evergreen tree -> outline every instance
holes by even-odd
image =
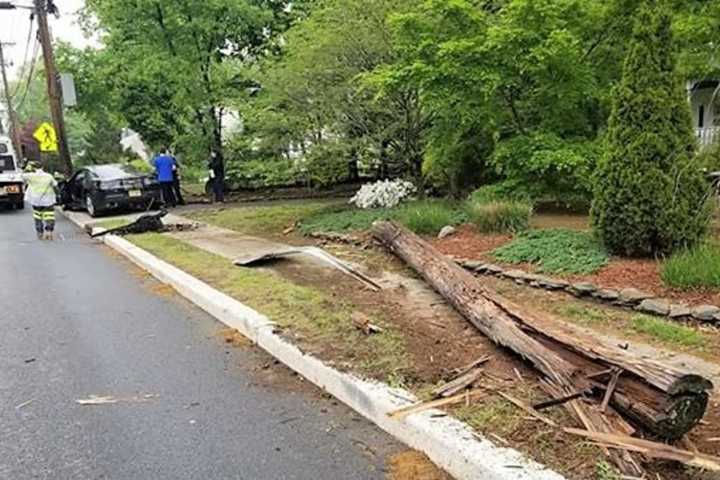
[[[691,124],[689,104],[676,70],[671,29],[671,17],[663,0],[646,0],[638,12],[623,69],[622,79],[615,91],[606,139],[605,154],[599,166],[596,180],[592,213],[594,225],[600,238],[612,253],[636,256],[666,254],[678,248],[691,246],[699,241],[706,232],[709,221],[709,187],[694,160],[696,145]]]

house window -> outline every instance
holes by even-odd
[[[704,105],[700,105],[698,108],[698,128],[703,128],[704,126]]]

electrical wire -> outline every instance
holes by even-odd
[[[30,24],[29,28],[23,56],[23,61],[20,68],[24,68],[25,65],[27,65],[28,55],[30,51],[30,46],[32,41],[32,37],[34,22],[34,13],[30,15]],[[18,81],[15,89],[11,96],[12,99],[16,98],[20,90],[22,82]]]
[[[38,59],[39,51],[40,44],[38,38],[36,37],[33,49],[33,55],[32,62],[30,65],[30,69],[28,73],[27,80],[24,93],[22,98],[18,104],[15,110],[21,110],[25,102],[31,87],[32,80],[34,76],[34,72],[36,64]]]

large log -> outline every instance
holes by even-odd
[[[484,287],[478,279],[461,268],[414,234],[391,222],[379,222],[373,226],[374,236],[393,252],[405,261],[454,306],[465,318],[496,343],[510,349],[530,362],[566,395],[581,391],[604,393],[604,383],[588,379],[588,375],[616,366],[623,372],[611,397],[610,405],[637,426],[664,439],[677,439],[693,428],[704,416],[712,383],[705,378],[641,357],[605,342],[555,318],[530,312]],[[589,413],[592,424],[603,423],[594,410]],[[579,402],[572,402],[570,406],[580,418],[588,412],[577,412]]]

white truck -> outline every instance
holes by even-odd
[[[11,141],[7,136],[0,135],[0,206],[6,206],[11,208],[20,209],[24,209],[24,184],[21,169]]]

